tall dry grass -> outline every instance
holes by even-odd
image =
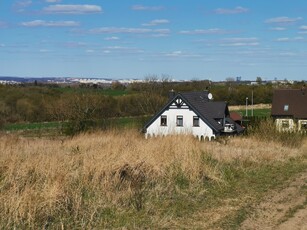
[[[145,140],[137,131],[113,131],[79,135],[71,139],[60,140],[32,139],[23,138],[16,136],[1,136],[0,147],[0,228],[69,228],[75,227],[84,228],[91,228],[97,226],[108,228],[113,225],[112,218],[115,212],[120,214],[134,210],[145,210],[149,213],[157,208],[151,201],[163,196],[171,196],[182,188],[196,187],[200,184],[208,181],[218,184],[225,183],[219,164],[228,163],[235,161],[258,163],[273,161],[282,161],[292,157],[297,157],[307,152],[307,144],[299,148],[289,148],[274,142],[262,142],[255,138],[233,138],[228,140],[226,145],[218,142],[200,142],[191,136],[172,136]],[[206,192],[201,189],[200,193]]]
[[[249,135],[256,139],[272,143],[273,142],[279,143],[286,147],[288,147],[297,148],[301,146],[306,138],[306,133],[299,132],[295,131],[291,132],[290,131],[286,132],[282,132],[277,130],[276,125],[273,119],[263,119],[265,120],[260,120],[258,123],[253,126],[249,127],[247,131],[248,131]]]

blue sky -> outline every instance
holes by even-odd
[[[165,75],[177,80],[208,79],[215,81],[241,76],[243,80],[255,80],[258,75],[265,80],[275,79],[307,80],[307,0],[270,0],[266,1],[228,0],[213,1],[203,0],[162,1],[102,0],[14,0],[0,2],[0,76],[54,77],[84,77],[121,78],[143,78],[153,75],[161,76]]]

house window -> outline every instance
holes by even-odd
[[[284,111],[288,111],[289,109],[289,105],[284,105]]]
[[[163,115],[162,114],[160,121],[160,125],[163,126],[167,126],[167,116]]]
[[[178,114],[176,121],[176,125],[182,127],[183,125],[183,116],[179,115]]]
[[[199,127],[199,117],[197,116],[193,116],[193,126],[195,127]]]
[[[307,121],[302,121],[301,126],[302,131],[303,130],[307,130]]]
[[[289,120],[282,120],[282,128],[289,128]]]

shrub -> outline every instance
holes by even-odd
[[[301,146],[304,139],[304,134],[297,132],[281,132],[276,129],[276,126],[273,119],[263,119],[258,122],[258,123],[251,127],[249,127],[248,134],[249,135],[256,137],[258,139],[271,142],[271,141],[280,143],[284,146],[293,147],[297,147]]]

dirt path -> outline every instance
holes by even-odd
[[[281,190],[272,192],[271,194],[266,197],[264,201],[260,202],[255,208],[255,212],[247,219],[241,224],[241,229],[299,229],[307,229],[307,170],[301,174],[293,181],[286,187]]]

